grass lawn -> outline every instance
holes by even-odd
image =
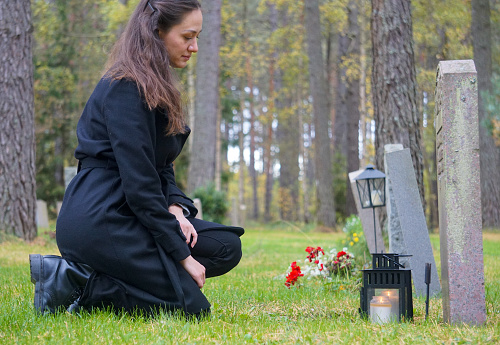
[[[484,233],[484,250],[487,322],[480,327],[450,325],[443,323],[441,299],[431,299],[429,317],[425,320],[425,299],[414,299],[414,321],[398,324],[374,325],[358,316],[359,292],[353,283],[332,289],[319,284],[309,283],[298,289],[287,289],[284,285],[286,271],[291,262],[305,258],[305,248],[310,245],[341,249],[339,244],[345,237],[344,233],[299,232],[295,226],[282,224],[270,226],[251,225],[242,239],[244,255],[240,265],[225,276],[208,280],[203,290],[212,304],[212,315],[210,320],[198,323],[164,315],[153,318],[135,317],[127,314],[117,315],[103,311],[75,315],[64,313],[53,316],[36,316],[33,307],[34,286],[30,281],[28,253],[58,254],[55,241],[44,235],[30,245],[12,238],[0,244],[0,344],[230,344],[256,343],[261,344],[500,344],[500,232]],[[437,265],[439,266],[439,235],[431,235]]]

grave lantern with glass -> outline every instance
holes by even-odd
[[[413,319],[412,287],[411,278],[411,270],[405,268],[399,262],[399,258],[409,255],[405,255],[386,253],[374,253],[372,256],[372,269],[367,269],[363,270],[363,285],[360,292],[360,312],[362,316],[368,318],[375,323],[384,323],[392,321],[400,321]]]
[[[372,208],[373,212],[375,240],[375,252],[378,252],[377,248],[376,227],[375,208],[385,206],[386,201],[385,190],[385,174],[377,169],[372,165],[368,165],[364,171],[355,178],[357,188],[359,196],[360,202],[362,208]]]

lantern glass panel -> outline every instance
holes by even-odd
[[[360,312],[363,317],[367,317],[376,322],[385,322],[393,320],[398,321],[409,320],[413,319],[413,311],[411,279],[411,270],[407,269],[399,269],[397,265],[388,267],[380,259],[387,255],[388,258],[395,257],[396,254],[390,253],[385,254],[374,254],[374,266],[377,262],[382,264],[382,267],[363,270],[363,285],[360,290]],[[374,309],[371,307],[378,307],[386,309]],[[381,257],[376,260],[377,255]]]
[[[371,197],[370,188],[368,180],[357,180],[356,182],[359,195],[360,201],[362,208],[368,208],[372,207],[371,202]]]
[[[380,207],[385,205],[385,178],[374,178],[372,179],[362,179],[356,180],[357,187],[362,208],[369,208]]]
[[[400,289],[380,289],[368,288],[367,295],[369,302],[368,307],[368,314],[372,322],[377,323],[384,323],[399,320],[400,298]]]
[[[380,207],[385,205],[385,178],[375,178],[377,179],[372,179],[368,180],[370,185],[369,189],[371,194],[370,197],[371,197],[372,207]]]

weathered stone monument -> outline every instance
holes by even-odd
[[[38,228],[47,228],[49,227],[49,223],[47,205],[45,201],[41,200],[37,200],[36,203],[36,223]]]
[[[237,202],[236,198],[233,197],[231,200],[231,225],[234,226],[239,226],[238,213]]]
[[[70,166],[64,168],[64,174],[65,188],[66,190],[68,186],[71,181],[77,173],[77,166]]]
[[[56,206],[56,215],[59,216],[60,211],[62,207],[62,201],[57,201]]]
[[[438,187],[438,197],[441,261],[441,274],[443,293],[443,315],[445,322],[454,323],[483,324],[486,320],[483,256],[479,147],[477,71],[472,60],[458,60],[456,61],[440,61],[437,72],[436,103],[435,109]]]
[[[78,167],[76,166],[69,166],[64,168],[64,175],[65,191],[71,181],[76,175],[78,171]],[[56,216],[58,216],[62,206],[62,201],[57,201],[56,206]]]
[[[359,217],[361,221],[363,227],[364,233],[370,253],[376,253],[375,247],[377,247],[379,254],[381,251],[386,252],[385,245],[383,239],[381,228],[377,226],[376,229],[376,240],[377,246],[375,246],[375,236],[374,227],[373,214],[373,210],[370,208],[362,209],[357,188],[355,178],[365,170],[357,170],[359,171],[350,172],[349,177],[351,188],[354,198]],[[376,224],[379,224],[378,214],[376,211]]]
[[[400,237],[396,248],[392,248],[391,252],[411,255],[407,262],[407,267],[411,268],[415,291],[418,296],[426,296],[427,287],[425,280],[425,263],[431,263],[431,280],[429,288],[430,296],[434,296],[442,292],[437,271],[423,208],[412,161],[410,149],[393,150],[397,148],[392,147],[390,152],[386,152],[385,156],[386,172],[386,179],[390,181],[391,190],[388,196],[387,204],[391,205],[391,216],[393,223],[390,231],[396,232]],[[394,226],[399,224],[399,229]]]
[[[193,203],[196,208],[198,211],[196,218],[201,219],[203,219],[203,213],[201,200],[199,198],[195,198],[194,200],[193,198]]]
[[[384,146],[384,169],[386,176],[386,206],[387,218],[389,241],[389,253],[403,253],[404,249],[403,236],[401,232],[401,227],[394,198],[392,190],[392,186],[388,169],[387,165],[387,161],[385,157],[387,153],[396,151],[403,150],[403,144],[388,144]],[[408,260],[399,259],[401,263],[403,263]]]

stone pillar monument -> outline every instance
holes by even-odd
[[[483,324],[486,320],[483,256],[480,176],[477,72],[473,60],[458,60],[456,61],[440,61],[437,72],[436,101],[435,111],[438,185],[438,196],[443,304],[443,316],[445,322],[452,323]]]

